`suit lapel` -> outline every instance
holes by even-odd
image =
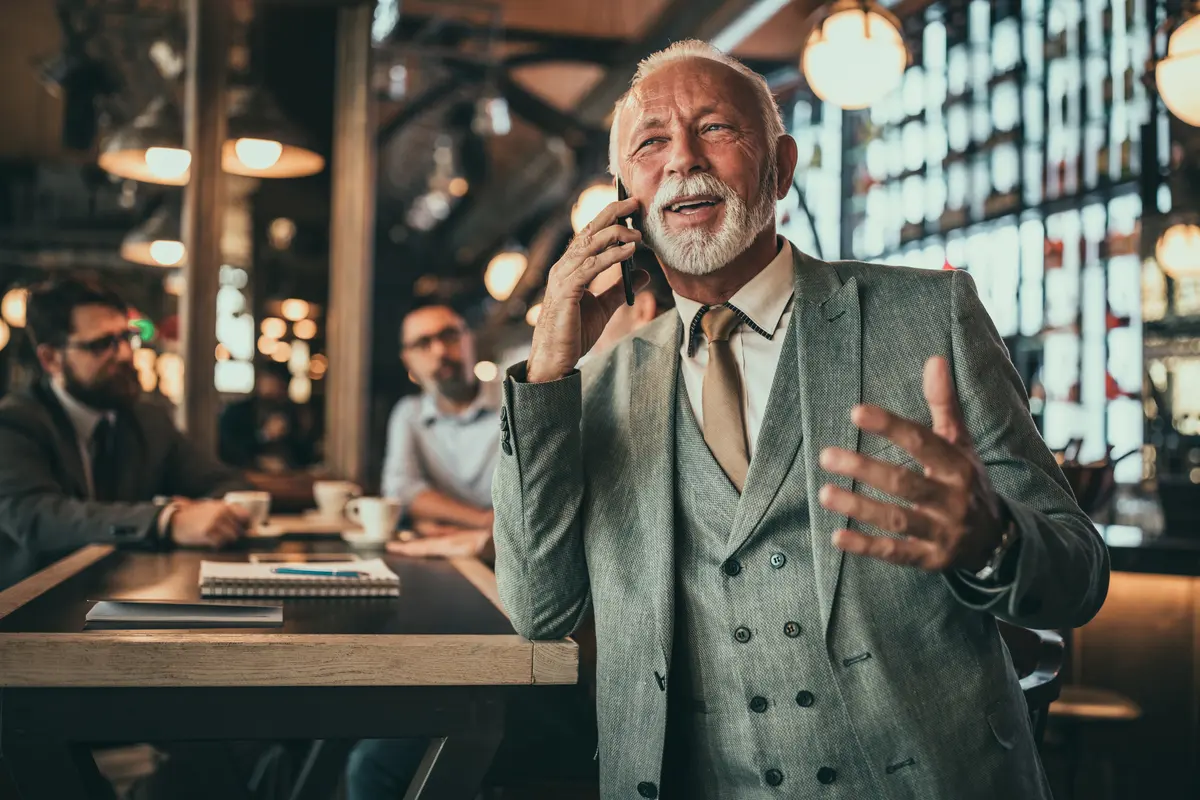
[[[847,525],[847,517],[827,510],[820,505],[817,495],[822,485],[830,483],[847,490],[852,488],[852,480],[819,469],[819,453],[829,446],[853,451],[858,449],[859,430],[850,420],[850,411],[861,399],[861,318],[857,282],[853,276],[843,284],[831,264],[799,255],[797,269],[797,294],[800,318],[798,357],[801,385],[804,458],[809,466],[807,477],[813,553],[822,621],[827,631],[844,554],[831,543],[832,532]]]
[[[765,417],[760,431],[742,495],[738,504],[729,540],[727,555],[731,555],[744,545],[762,519],[792,467],[803,436],[802,427],[796,423],[797,372],[794,368],[796,361],[796,343],[800,315],[793,311],[787,330],[783,332],[786,337],[772,384]]]
[[[636,473],[633,477],[635,498],[641,523],[639,530],[645,540],[633,549],[649,573],[647,584],[653,591],[652,604],[657,616],[660,644],[668,664],[673,632],[674,606],[674,432],[675,387],[679,365],[678,351],[682,328],[677,314],[669,311],[670,317],[650,324],[645,335],[634,339],[634,366],[630,384],[630,430]]]

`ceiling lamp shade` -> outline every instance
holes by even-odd
[[[160,207],[154,214],[127,234],[122,242],[120,252],[122,258],[135,263],[151,266],[166,267],[180,266],[186,258],[186,249],[181,240],[179,216],[171,208]]]
[[[888,94],[899,82],[909,61],[909,54],[901,33],[901,25],[896,17],[873,0],[840,0],[818,10],[809,20],[810,32],[805,39],[801,60],[802,70],[811,89],[821,99],[847,110],[867,108]]]
[[[574,233],[578,233],[609,204],[616,201],[617,193],[614,185],[609,182],[598,182],[582,190],[571,212],[571,222]]]
[[[271,97],[262,89],[241,87],[232,91],[229,104],[227,138],[223,146],[222,167],[225,172],[257,178],[294,178],[316,174],[324,168],[325,160],[310,144],[307,137],[285,117]]]
[[[527,258],[523,253],[515,251],[506,251],[498,254],[490,261],[485,270],[484,283],[489,294],[498,301],[505,301],[511,296],[527,267]]]
[[[1159,239],[1156,246],[1156,259],[1165,273],[1174,279],[1186,278],[1191,279],[1200,278],[1200,225],[1185,223],[1178,223],[1168,228]]]
[[[1200,126],[1200,91],[1196,90],[1200,83],[1200,16],[1195,16],[1178,27],[1169,38],[1167,55],[1155,66],[1155,80],[1159,94],[1167,108],[1177,117],[1189,125]]]
[[[98,159],[99,166],[112,175],[141,182],[179,186],[188,183],[192,153],[183,148],[182,118],[177,108],[163,95],[151,102],[143,112],[103,141]]]

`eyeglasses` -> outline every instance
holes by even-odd
[[[435,341],[440,343],[445,347],[457,346],[461,341],[465,333],[460,327],[452,326],[435,333],[418,338],[410,342],[402,344],[402,349],[407,351],[428,352]]]
[[[136,331],[130,330],[125,330],[119,333],[111,334],[86,341],[66,342],[65,348],[83,350],[95,356],[108,354],[118,349],[122,343],[132,343],[133,339],[138,335]]]

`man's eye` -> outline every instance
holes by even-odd
[[[652,144],[662,141],[661,137],[653,137],[643,141],[639,146],[639,149],[643,148]]]
[[[705,126],[705,131],[728,129],[728,126],[723,124],[717,123],[711,123]]]

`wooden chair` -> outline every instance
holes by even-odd
[[[1021,684],[1034,732],[1036,744],[1040,745],[1044,736],[1050,705],[1059,697],[1061,690],[1061,672],[1064,656],[1063,638],[1055,631],[1027,629],[997,620],[997,624],[1008,649]]]

